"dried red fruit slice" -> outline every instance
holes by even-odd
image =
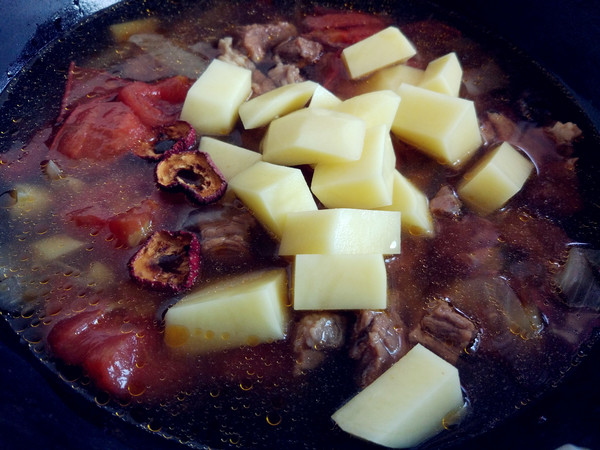
[[[189,151],[180,151],[174,149],[166,154],[156,167],[156,176],[157,184],[163,189],[175,191],[183,191],[192,202],[199,204],[208,204],[216,201],[224,195],[227,187],[227,182],[208,154],[199,150]]]
[[[142,248],[129,260],[128,267],[130,276],[138,282],[153,289],[180,292],[192,287],[200,272],[201,266],[200,246],[198,237],[193,233],[185,231],[178,231],[174,232],[163,230],[153,233]]]
[[[160,127],[154,129],[156,136],[134,150],[134,154],[142,158],[152,161],[158,161],[164,157],[170,150],[181,151],[191,150],[196,142],[196,136],[195,129],[188,123],[184,121],[177,121],[172,124]]]

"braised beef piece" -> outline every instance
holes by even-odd
[[[341,348],[345,344],[346,326],[346,318],[339,314],[331,312],[320,312],[303,315],[295,325],[292,339],[293,343],[293,350],[296,357],[295,373],[298,375],[304,371],[314,369],[321,365],[327,356],[327,352],[333,350]]]
[[[401,358],[408,350],[406,331],[399,319],[394,319],[387,311],[362,310],[357,313],[357,318],[353,328],[350,340],[351,344],[348,356],[358,361],[358,369],[356,378],[357,384],[361,387],[365,387],[371,383],[384,372],[395,362]]]
[[[283,21],[265,24],[254,24],[241,27],[237,29],[241,41],[241,45],[246,51],[252,61],[256,63],[261,62],[269,51],[281,43],[297,35],[297,29],[293,24]]]
[[[298,67],[292,64],[288,64],[278,63],[275,67],[268,71],[268,75],[270,79],[274,82],[277,87],[300,82],[304,81],[304,77],[302,76]]]
[[[414,345],[420,343],[432,351],[452,364],[456,364],[458,359],[473,342],[478,332],[478,328],[471,320],[460,313],[447,302],[441,299],[436,299],[427,307],[427,311],[418,325],[409,333],[409,342]]]
[[[440,216],[444,215],[453,217],[459,216],[461,213],[462,203],[455,192],[452,187],[448,185],[443,185],[435,196],[431,199],[429,204],[430,210],[433,215]]]
[[[317,62],[323,53],[323,46],[318,42],[307,39],[301,36],[297,36],[280,43],[274,50],[274,54],[283,60],[289,63],[309,64],[313,64]]]

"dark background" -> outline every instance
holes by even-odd
[[[152,435],[129,425],[93,406],[57,380],[19,343],[17,337],[1,322],[0,331],[0,448],[9,450],[42,447],[49,449],[95,449],[182,448],[174,443],[155,439]],[[457,12],[498,33],[530,55],[562,81],[570,90],[600,129],[600,6],[598,0],[530,1],[521,0],[487,1],[444,1]],[[600,450],[600,347],[596,347],[580,366],[571,371],[562,385],[491,432],[462,447],[466,449],[493,448],[510,449],[554,449],[567,443]],[[0,89],[4,88],[12,76],[49,41],[90,13],[116,2],[111,0],[1,0],[0,43]]]

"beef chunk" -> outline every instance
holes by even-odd
[[[304,81],[299,69],[296,65],[279,63],[268,72],[268,77],[274,82],[277,87],[281,86],[300,82]]]
[[[318,61],[323,52],[323,46],[318,42],[310,40],[300,36],[297,36],[278,45],[274,50],[274,54],[278,56],[283,61],[291,63],[296,63],[313,64]]]
[[[241,44],[248,54],[251,60],[256,63],[262,61],[265,57],[268,51],[282,42],[287,40],[298,34],[296,28],[292,23],[282,21],[281,22],[265,24],[255,24],[244,26],[239,29]]]
[[[430,211],[435,215],[459,216],[461,212],[462,203],[453,189],[450,186],[446,185],[441,187],[435,196],[430,200]]]
[[[369,385],[395,362],[409,350],[405,344],[405,332],[403,324],[384,311],[363,310],[358,313],[356,322],[351,337],[352,345],[349,352],[350,357],[358,361],[357,384],[362,387]]]
[[[412,345],[420,343],[432,351],[454,365],[463,352],[473,341],[477,334],[478,330],[472,321],[461,314],[448,303],[443,300],[437,300],[428,306],[426,314],[418,325],[413,329],[409,335],[409,340]]]
[[[325,359],[327,351],[340,348],[344,345],[346,329],[346,318],[336,313],[323,312],[306,314],[296,323],[293,341],[293,349],[296,356],[296,365],[295,370],[296,374],[318,367]]]

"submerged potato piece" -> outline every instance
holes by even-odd
[[[335,164],[319,164],[315,167],[311,184],[311,189],[315,196],[328,208],[359,208],[368,209],[388,205],[392,202],[392,195],[393,175],[396,158],[386,124],[375,127],[367,129],[361,158],[357,161],[339,163]]]
[[[481,214],[488,214],[501,207],[521,189],[533,170],[533,163],[508,143],[504,142],[481,160],[464,176],[465,180],[459,185],[457,192],[460,198],[471,208]]]
[[[299,211],[316,211],[317,207],[306,181],[300,169],[272,164],[263,161],[259,161],[230,180],[229,185],[238,198],[248,207],[259,221],[276,236],[280,237],[288,213]]]
[[[434,60],[429,63],[424,73],[422,80],[419,85],[420,87],[451,96],[458,97],[462,80],[463,70],[456,54],[452,52]]]
[[[44,189],[40,186],[28,184],[16,184],[12,190],[2,195],[10,195],[11,199],[10,206],[10,212],[11,216],[16,217],[20,215],[30,215],[40,213],[46,211],[52,203],[49,194],[48,190]]]
[[[372,383],[334,413],[332,418],[344,431],[377,444],[393,448],[405,448],[414,447],[443,430],[443,420],[446,415],[462,406],[463,401],[458,370],[453,366],[420,344],[416,346]]]
[[[110,26],[110,31],[115,41],[120,43],[125,42],[133,35],[143,33],[148,33],[155,32],[158,28],[160,24],[159,20],[155,16],[142,19],[134,20],[122,23],[114,24]]]
[[[352,115],[319,108],[304,108],[272,121],[262,144],[263,160],[277,164],[290,165],[329,163],[358,160],[361,154],[366,126],[364,120]]]
[[[197,354],[249,345],[254,345],[284,339],[286,331],[288,318],[288,302],[287,275],[285,269],[272,269],[274,270],[256,271],[225,279],[203,287],[187,295],[168,310],[165,316],[165,342],[170,347]]]
[[[32,246],[35,250],[38,256],[39,256],[46,260],[50,261],[59,258],[80,248],[84,245],[84,243],[65,234],[59,234],[38,241],[32,244]]]
[[[401,31],[396,27],[391,26],[383,30],[346,48],[342,52],[342,57],[351,78],[356,79],[380,69],[393,64],[404,62],[416,54],[416,49]]]
[[[357,209],[345,209],[341,208],[289,213],[282,232],[279,253],[281,255],[316,254],[400,254],[401,223],[400,212]]]
[[[181,119],[191,124],[199,134],[218,135],[230,134],[237,120],[239,107],[248,97],[251,91],[251,71],[247,69],[215,59],[211,63],[188,91],[181,113]]]
[[[236,175],[262,159],[261,154],[217,139],[212,137],[204,136],[200,139],[199,150],[210,155],[212,160],[227,181],[228,181]]]
[[[317,86],[313,94],[308,107],[313,108],[319,108],[332,109],[336,106],[343,102],[343,101],[330,91],[321,85],[317,85]]]
[[[384,90],[357,95],[344,101],[339,105],[335,107],[335,110],[344,113],[351,114],[364,120],[367,128],[385,125],[388,133],[393,122],[399,105],[401,101],[400,97],[392,91],[388,90]]]
[[[414,234],[424,234],[428,235],[433,233],[433,222],[429,206],[429,201],[423,192],[422,192],[397,170],[394,170],[393,176],[392,201],[390,205],[378,208],[378,209],[390,211],[401,211],[402,228]]]
[[[475,106],[472,101],[435,92],[403,83],[397,91],[402,99],[392,126],[392,132],[400,139],[416,147],[442,163],[457,166],[464,162],[481,146],[482,142]]]
[[[324,255],[316,254],[304,255],[296,255],[293,270],[293,304],[295,310],[341,310],[364,309],[385,309],[387,305],[387,279],[385,263],[382,254],[351,255],[343,254],[330,254]]]
[[[385,90],[389,90],[396,92],[400,85],[405,83],[417,86],[421,81],[424,75],[424,70],[403,64],[398,64],[377,71],[369,77],[359,82],[359,91],[364,93]]]
[[[305,106],[313,94],[318,84],[312,81],[303,81],[305,82],[294,83],[281,86],[249,100],[241,105],[239,109],[240,118],[245,128],[250,129],[258,128],[268,124],[277,117],[282,116]]]

